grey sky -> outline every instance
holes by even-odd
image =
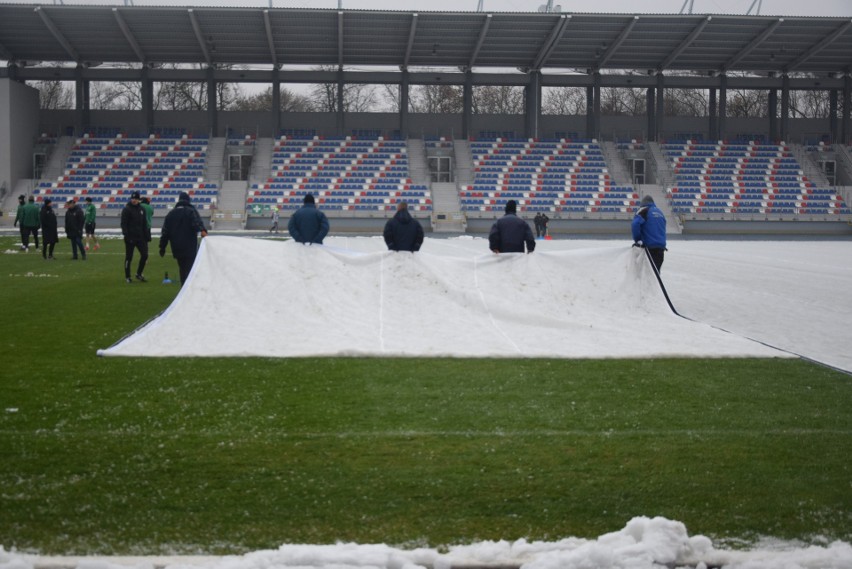
[[[561,5],[563,12],[588,12],[677,14],[684,5],[684,0],[554,0],[554,5]],[[757,0],[761,4],[760,15],[815,16],[837,16],[852,17],[852,0]],[[441,11],[476,11],[478,0],[342,0],[343,9],[355,9]],[[132,0],[136,6],[161,6],[166,5],[189,6],[225,6],[244,7],[248,6],[269,7],[269,0]],[[693,0],[693,13],[732,14],[745,14],[754,0]],[[540,5],[546,4],[546,0],[484,0],[485,11],[499,12],[535,12]],[[273,7],[281,8],[290,7],[336,9],[339,0],[272,0]],[[65,5],[124,5],[124,0],[64,0]],[[51,0],[15,0],[7,3],[52,4]]]

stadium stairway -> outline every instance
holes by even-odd
[[[63,174],[64,169],[73,147],[76,141],[76,137],[62,136],[57,141],[49,157],[42,173],[42,179],[54,180]]]
[[[465,218],[461,210],[458,188],[455,182],[448,182],[444,183],[431,183],[433,203],[433,215],[434,221],[433,225],[435,233],[463,233],[466,228]]]
[[[215,223],[213,224],[216,230],[238,230],[244,228],[244,221],[245,207],[248,185],[245,181],[226,181],[221,184],[220,188],[218,209],[213,218]]]
[[[631,185],[632,181],[627,172],[627,168],[625,162],[617,148],[615,143],[611,141],[604,141],[599,143],[609,171],[612,176],[615,183],[620,186],[626,186]]]

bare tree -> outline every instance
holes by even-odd
[[[601,88],[601,112],[603,115],[626,116],[641,116],[647,113],[646,103],[647,99],[645,89],[637,88]]]
[[[502,86],[491,86],[473,87],[472,108],[474,114],[523,114],[525,110],[525,97],[523,87],[500,85]]]
[[[343,112],[368,112],[374,110],[381,102],[381,97],[375,85],[354,83],[344,83],[343,88]],[[312,110],[319,112],[338,112],[337,83],[322,83],[314,85],[309,96]],[[331,66],[321,66],[318,70],[331,71],[337,69]]]
[[[142,110],[141,82],[92,82],[90,85],[90,108],[94,109],[109,110]]]
[[[790,116],[794,118],[827,118],[830,114],[830,98],[829,91],[790,91]]]
[[[75,106],[75,95],[73,87],[61,81],[35,81],[27,83],[39,91],[39,100],[40,108],[44,110],[52,110],[73,109]]]
[[[768,91],[756,90],[737,89],[728,91],[726,104],[727,110],[727,116],[740,118],[751,117],[764,117],[768,116]]]
[[[671,116],[698,117],[708,116],[709,112],[709,91],[701,89],[669,89],[665,91],[664,107],[666,115]]]
[[[272,86],[270,85],[263,91],[250,95],[241,95],[235,101],[230,110],[241,111],[271,111],[273,103]],[[306,112],[312,110],[311,102],[306,96],[300,95],[283,87],[280,91],[280,101],[279,110],[282,112]]]
[[[546,88],[543,92],[542,113],[549,115],[582,115],[586,113],[586,89],[583,87],[559,87],[557,88]]]

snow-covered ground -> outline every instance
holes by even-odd
[[[555,357],[750,356],[790,357],[796,354],[852,372],[852,243],[848,241],[672,241],[662,273],[671,301],[686,320],[672,314],[644,257],[625,241],[566,240],[540,241],[535,255],[493,256],[482,238],[428,239],[419,255],[387,253],[379,238],[333,237],[322,247],[224,237],[207,239],[192,277],[168,311],[134,335],[104,352],[108,355],[360,355],[551,356]],[[814,545],[766,540],[744,552],[717,548],[704,536],[691,536],[681,522],[640,517],[627,521],[625,528],[592,540],[567,537],[557,542],[485,542],[442,549],[404,550],[381,544],[293,545],[231,557],[76,558],[24,555],[0,550],[0,569],[75,567],[81,569],[180,569],[361,568],[398,569],[468,567],[522,567],[526,569],[658,569],[675,567],[759,569],[852,569],[852,545],[842,542]],[[199,341],[198,329],[208,331]]]

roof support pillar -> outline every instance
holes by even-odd
[[[852,118],[852,77],[847,73],[844,77],[842,114],[841,131],[841,138],[840,143],[847,144],[852,138],[852,123],[849,118]]]
[[[150,78],[149,67],[146,65],[142,67],[141,90],[142,111],[144,116],[145,126],[148,133],[152,133],[154,126],[153,89],[153,82]]]
[[[596,71],[593,75],[593,85],[588,87],[586,91],[586,138],[597,138],[600,130],[601,106],[601,77],[600,73]]]
[[[279,67],[277,64],[273,66],[272,77],[272,125],[273,131],[272,136],[277,139],[280,135],[281,129],[281,89]]]
[[[646,92],[646,103],[647,125],[647,137],[648,141],[657,141],[657,129],[656,131],[657,124],[655,115],[656,113],[656,89],[652,87],[649,87]]]
[[[75,93],[76,97],[75,108],[76,115],[75,119],[77,132],[81,134],[90,129],[90,102],[89,81],[83,79],[83,65],[78,65],[75,70]]]
[[[715,86],[709,90],[709,122],[708,129],[710,140],[718,140],[719,136],[718,131],[718,113],[717,96],[718,92]]]
[[[463,87],[463,106],[462,129],[462,137],[467,138],[471,137],[472,125],[473,88],[472,76],[472,72],[469,68],[465,73],[465,81]]]
[[[789,135],[789,106],[790,100],[789,77],[786,73],[782,77],[781,107],[780,139],[786,141]]]
[[[838,89],[831,89],[829,92],[829,126],[831,142],[833,145],[838,139],[838,122],[837,118],[838,104]]]
[[[400,135],[405,138],[408,138],[409,122],[409,108],[410,78],[408,70],[405,68],[402,72],[402,77],[399,86],[399,127]]]
[[[337,87],[336,96],[336,125],[337,135],[342,136],[344,135],[345,124],[344,109],[344,89],[343,66],[338,67],[336,87]]]
[[[207,103],[208,125],[211,138],[219,136],[218,122],[217,83],[215,79],[213,65],[207,67],[207,76],[206,80],[207,86]]]
[[[663,139],[665,127],[665,78],[662,73],[658,73],[656,78],[657,80],[656,93],[656,111],[655,116],[656,124],[655,128],[656,134],[656,138],[659,142]]]
[[[777,89],[770,89],[768,95],[769,132],[769,137],[770,141],[774,142],[779,140],[778,123],[777,117],[778,113],[778,93]]]
[[[720,77],[719,102],[719,128],[718,137],[720,140],[724,140],[727,134],[726,127],[727,103],[727,75],[723,74]]]
[[[535,138],[539,137],[539,130],[541,111],[542,80],[541,71],[532,71],[530,74],[529,82],[525,89],[525,124],[526,136],[529,138]]]

